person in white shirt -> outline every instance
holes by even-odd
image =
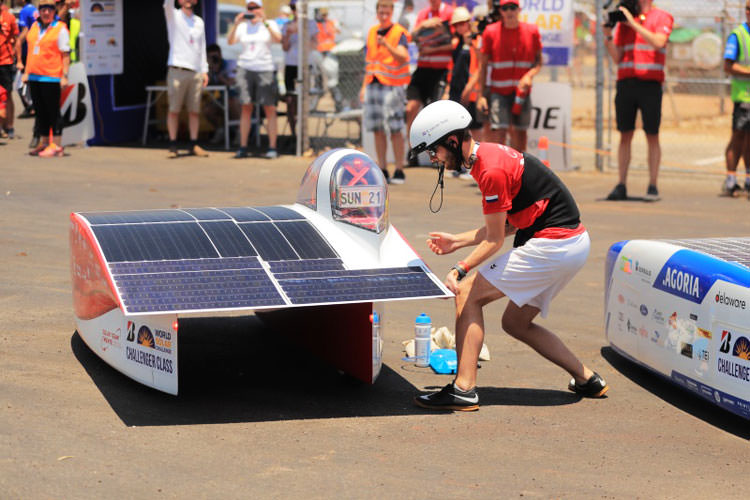
[[[265,157],[271,159],[279,156],[276,149],[277,139],[277,117],[276,110],[277,88],[274,65],[271,53],[271,44],[280,42],[282,38],[279,28],[273,20],[267,20],[262,9],[262,0],[249,0],[246,11],[237,14],[227,39],[229,44],[241,43],[243,49],[238,59],[237,84],[239,90],[242,109],[240,119],[240,147],[234,158],[244,158],[248,156],[247,146],[254,103],[262,106],[266,116],[269,144]]]
[[[170,142],[169,157],[174,158],[178,157],[177,134],[179,122],[179,113],[184,105],[188,109],[190,141],[189,155],[209,156],[197,143],[200,120],[201,98],[201,89],[208,84],[208,69],[204,23],[200,17],[194,14],[195,0],[178,0],[180,8],[174,8],[172,0],[164,0],[163,6],[165,14],[169,45],[167,81],[169,107],[167,119],[167,125]]]

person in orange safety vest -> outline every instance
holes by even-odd
[[[408,33],[401,25],[392,22],[394,0],[378,0],[376,6],[376,15],[379,23],[370,28],[367,39],[365,75],[360,94],[360,101],[364,103],[364,120],[365,131],[374,132],[377,160],[387,180],[393,184],[403,184],[405,177],[402,164],[405,152],[403,130],[405,126],[405,108],[406,100],[405,87],[410,81],[409,70]],[[396,164],[393,179],[390,178],[387,169],[387,150],[386,127],[389,132]]]

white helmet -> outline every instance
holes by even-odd
[[[463,131],[468,128],[472,119],[469,111],[460,104],[451,100],[440,100],[430,104],[420,111],[411,125],[410,134],[410,143],[412,150],[412,154],[418,154],[439,143],[446,137],[452,134]]]

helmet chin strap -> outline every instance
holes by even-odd
[[[444,180],[445,162],[440,162],[438,166],[438,179],[434,190],[430,198],[429,207],[432,213],[438,213],[442,207],[443,202]],[[461,130],[454,133],[458,141],[456,146],[450,144],[446,141],[441,142],[441,145],[446,148],[453,157],[458,170],[461,166],[466,163],[463,157],[462,147],[466,130]],[[433,200],[439,186],[440,190],[440,202],[437,209],[433,209]]]

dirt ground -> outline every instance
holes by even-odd
[[[451,379],[402,361],[401,342],[413,336],[413,320],[421,311],[432,315],[434,325],[454,327],[451,301],[396,302],[388,307],[383,372],[374,386],[358,385],[296,349],[252,317],[189,321],[180,330],[180,396],[174,397],[146,388],[121,375],[93,355],[75,332],[69,279],[68,216],[73,211],[282,204],[292,202],[309,160],[285,156],[277,160],[233,160],[230,153],[216,152],[209,158],[165,159],[165,150],[141,148],[74,148],[62,159],[41,159],[24,156],[30,122],[22,119],[17,126],[24,138],[0,144],[0,323],[0,496],[4,498],[115,498],[172,497],[273,498],[467,498],[549,497],[570,498],[745,498],[750,426],[746,422],[680,390],[613,353],[603,335],[603,266],[607,248],[616,241],[635,238],[737,236],[750,234],[747,199],[718,198],[718,178],[666,170],[659,185],[664,200],[654,204],[597,201],[615,184],[615,174],[594,172],[591,155],[581,155],[581,171],[560,174],[575,195],[593,242],[588,264],[553,303],[550,317],[539,322],[557,332],[582,359],[606,378],[612,388],[604,400],[582,400],[565,390],[569,376],[502,332],[499,321],[505,302],[486,307],[487,337],[493,361],[483,362],[479,375],[480,411],[473,413],[434,413],[416,408],[410,400],[420,390],[439,388]],[[429,254],[424,242],[429,230],[463,231],[481,222],[480,196],[471,184],[448,178],[442,212],[434,216],[427,208],[436,173],[428,168],[407,169],[407,184],[390,188],[391,220],[440,276],[464,253],[443,258]],[[636,169],[628,186],[633,193],[646,192],[646,177]]]

